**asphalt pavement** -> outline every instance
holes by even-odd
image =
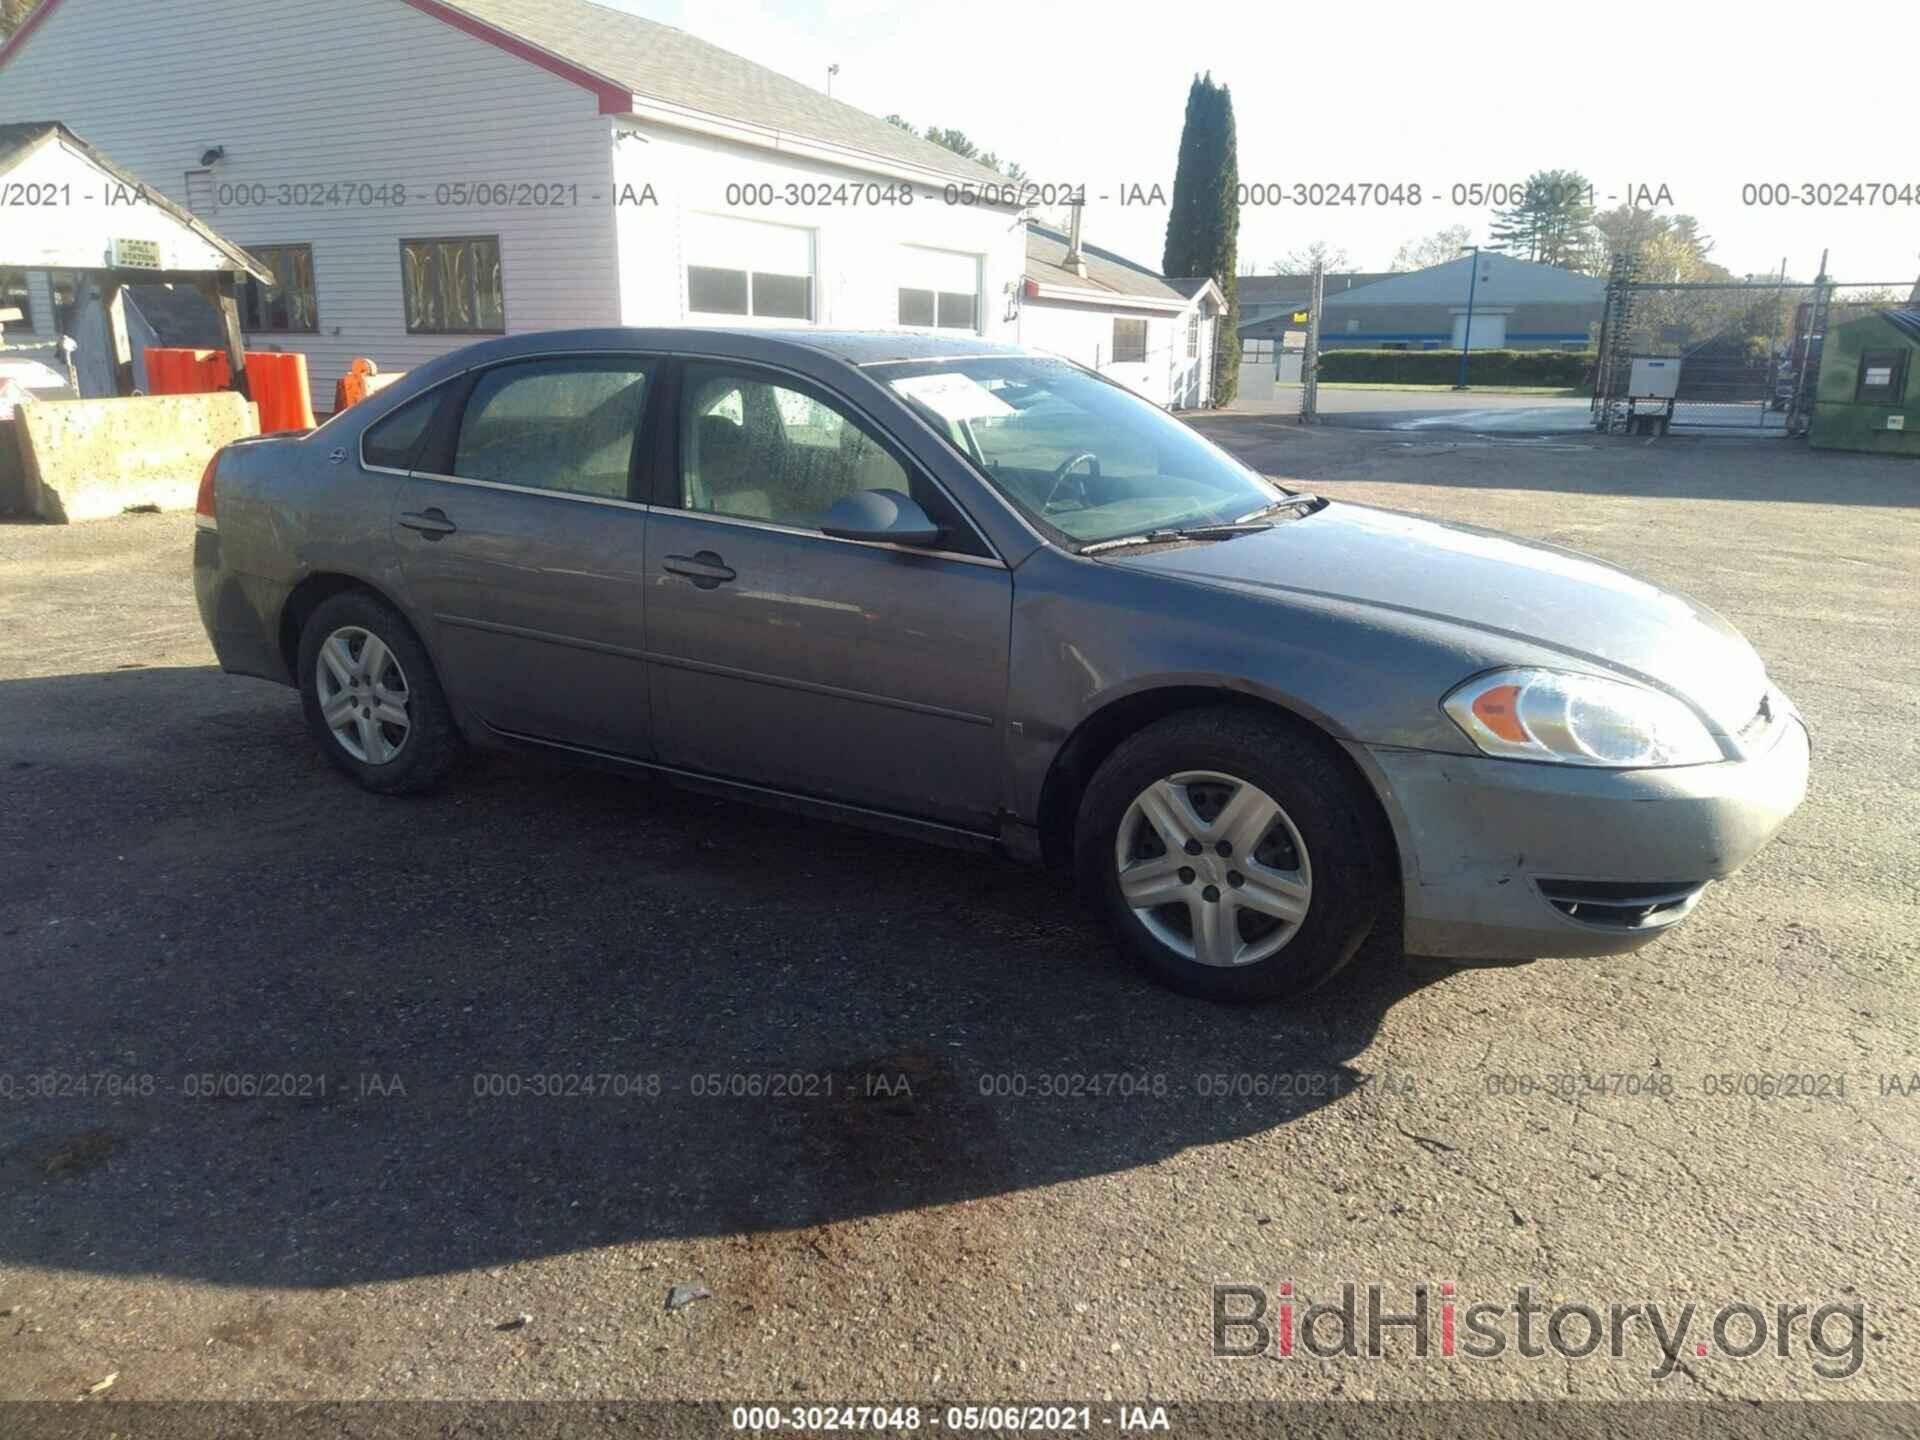
[[[128,1398],[1370,1399],[1914,1398],[1920,1367],[1915,1208],[1920,1142],[1916,640],[1920,582],[1920,467],[1775,443],[1303,429],[1274,416],[1222,415],[1199,423],[1261,468],[1328,494],[1506,529],[1598,554],[1700,597],[1745,630],[1815,735],[1813,792],[1775,844],[1709,896],[1681,931],[1628,958],[1455,970],[1374,942],[1340,984],[1303,1009],[1218,1007],[1161,992],[1126,968],[1063,877],[604,776],[490,758],[434,798],[383,800],[353,789],[315,753],[290,691],[216,671],[189,593],[190,516],[133,516],[64,528],[0,524],[0,1397]],[[1561,1343],[1481,1357],[1417,1353],[1409,1328],[1387,1329],[1382,1359],[1280,1353],[1281,1286],[1301,1308],[1378,1284],[1388,1312],[1450,1301],[1568,1310]],[[1262,1286],[1270,1323],[1253,1359],[1215,1354],[1215,1286]],[[1616,1358],[1576,1351],[1582,1307],[1632,1306]],[[1734,1359],[1748,1317],[1789,1305],[1786,1342]],[[1684,1342],[1654,1329],[1694,1304]]]

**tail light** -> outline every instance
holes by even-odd
[[[195,521],[197,529],[218,530],[216,511],[216,472],[221,452],[216,451],[205,468],[199,484],[195,508]]]

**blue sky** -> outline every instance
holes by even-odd
[[[1519,181],[1538,168],[1579,168],[1595,182],[1599,199],[1663,185],[1718,243],[1713,257],[1739,273],[1778,270],[1810,279],[1826,246],[1837,279],[1910,280],[1920,269],[1920,171],[1907,118],[1857,103],[1858,55],[1796,73],[1793,42],[1761,11],[1734,25],[1712,6],[1667,6],[1645,36],[1600,38],[1592,14],[1501,0],[1462,6],[1221,4],[1142,8],[1029,0],[699,0],[604,0],[688,31],[817,87],[837,61],[834,95],[870,111],[964,130],[985,148],[1019,161],[1034,179],[1086,183],[1088,239],[1157,265],[1166,211],[1097,200],[1132,185],[1170,189],[1187,88],[1194,73],[1207,70],[1233,87],[1242,181],[1422,183],[1429,198],[1418,208],[1243,208],[1240,252],[1259,267],[1317,239],[1347,250],[1355,269],[1385,268],[1400,242],[1460,222],[1485,235],[1487,212],[1448,204],[1453,183]],[[1906,207],[1765,208],[1742,203],[1745,183],[1893,181],[1914,193]],[[1920,41],[1920,7],[1867,0],[1846,7],[1848,32],[1911,55]],[[1594,89],[1607,95],[1602,116],[1589,99]]]

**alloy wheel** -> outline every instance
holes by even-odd
[[[402,751],[411,732],[410,694],[405,673],[391,650],[379,637],[363,627],[345,626],[331,632],[319,648],[315,674],[321,714],[335,739],[350,756],[366,764],[377,766],[392,762]]]
[[[1307,847],[1290,818],[1274,799],[1253,783],[1220,772],[1188,770],[1153,783],[1136,797],[1120,822],[1114,853],[1121,896],[1150,934],[1183,958],[1215,967],[1245,966],[1269,958],[1293,939],[1307,915],[1312,897],[1312,876]]]

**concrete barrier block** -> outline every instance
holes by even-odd
[[[0,413],[0,515],[16,515],[30,513],[32,507],[28,503],[27,482],[18,426],[13,417],[13,407],[5,407]]]
[[[25,464],[26,510],[56,523],[118,515],[131,507],[192,508],[203,469],[215,451],[235,439],[260,433],[257,407],[235,392],[69,401],[46,401],[18,407],[20,447]]]

